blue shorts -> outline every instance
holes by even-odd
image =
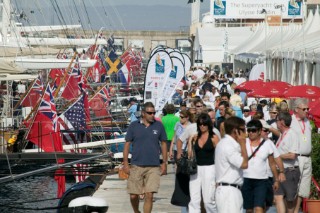
[[[243,201],[243,205],[244,209],[254,209],[254,207],[260,207],[264,208],[267,196],[267,193],[269,184],[269,180],[267,179],[256,179],[244,178],[244,182],[241,190],[244,202]]]
[[[269,207],[273,206],[274,195],[273,188],[273,184],[274,182],[272,177],[269,177],[268,182],[268,188],[266,202],[266,206]]]

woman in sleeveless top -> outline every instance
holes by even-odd
[[[192,149],[194,148],[194,153],[196,158],[197,164],[197,173],[193,175],[190,175],[190,181],[189,183],[191,200],[188,206],[190,212],[196,213],[201,211],[200,203],[201,201],[201,195],[202,193],[203,202],[207,213],[217,212],[215,203],[214,199],[215,185],[215,178],[214,155],[215,147],[219,140],[219,139],[213,132],[213,125],[209,115],[206,113],[201,113],[197,120],[197,128],[198,134],[190,138],[188,144],[188,153],[189,157],[192,157],[193,153]]]

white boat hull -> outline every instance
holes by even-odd
[[[69,66],[71,59],[53,59],[55,58],[49,59],[40,59],[32,58],[34,59],[26,58],[15,58],[14,63],[20,67],[24,69],[34,70],[35,69],[51,69],[66,68]],[[95,66],[96,60],[94,59],[88,59],[86,60],[79,60],[79,62],[82,68],[86,68]]]

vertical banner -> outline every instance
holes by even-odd
[[[154,54],[154,53],[160,50],[166,51],[165,50],[167,47],[163,45],[159,45],[153,49],[150,54],[150,59]]]
[[[165,105],[172,97],[178,84],[184,76],[185,74],[185,70],[183,62],[179,58],[175,57],[171,57],[171,58],[173,65],[172,69],[171,69],[170,73],[167,74],[164,84],[164,86],[157,104],[156,108],[157,114],[160,114],[162,109]]]
[[[190,58],[187,54],[183,53],[182,54],[183,58],[184,56],[185,65],[184,63],[185,67],[185,72],[186,74],[189,70],[190,72],[191,64],[191,59]]]
[[[173,51],[169,53],[169,54],[171,58],[174,57],[178,58],[182,61],[183,65],[185,64],[185,60],[183,56],[180,51]]]
[[[144,89],[144,102],[151,102],[155,104],[156,109],[158,109],[157,104],[162,95],[163,90],[165,81],[172,70],[172,62],[169,54],[165,51],[161,49],[159,51],[155,51],[149,60],[146,73]]]

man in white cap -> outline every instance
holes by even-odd
[[[252,116],[250,114],[250,108],[247,106],[246,105],[243,109],[243,120],[244,118],[246,125],[252,118]]]

